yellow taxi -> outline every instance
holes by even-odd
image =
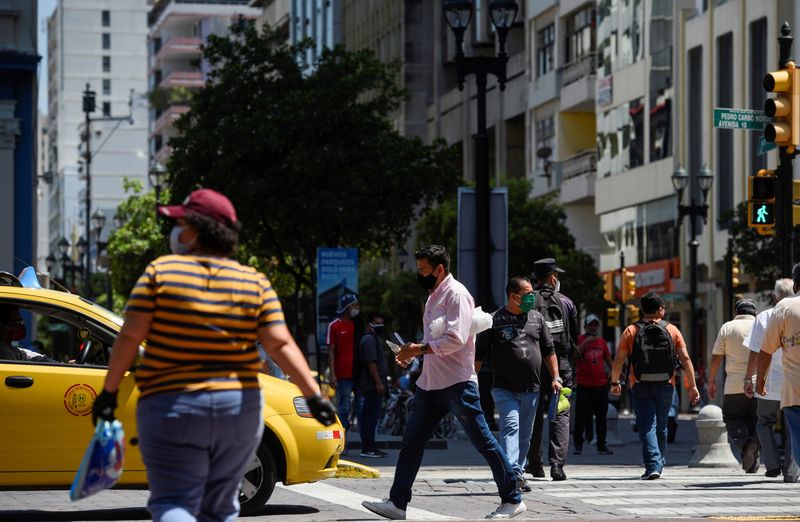
[[[89,300],[67,292],[41,288],[33,271],[29,268],[17,278],[7,273],[0,273],[0,305],[18,306],[30,338],[45,339],[52,352],[72,363],[51,363],[9,360],[0,361],[0,488],[43,487],[70,487],[92,433],[91,412],[94,399],[102,387],[111,346],[122,324],[122,318]],[[265,375],[259,375],[265,403],[263,414],[265,429],[262,442],[243,479],[240,496],[243,514],[252,513],[269,499],[278,480],[287,485],[319,481],[334,476],[344,443],[343,429],[339,421],[326,428],[313,419],[298,388],[289,382]],[[127,442],[124,471],[119,485],[147,487],[145,468],[138,450],[135,412],[138,391],[134,384],[135,365],[127,372],[119,390],[117,416],[124,426]]]

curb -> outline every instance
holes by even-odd
[[[354,462],[340,459],[337,465],[337,471],[334,478],[380,478],[380,473],[378,469]]]

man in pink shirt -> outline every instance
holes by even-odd
[[[411,489],[420,466],[426,444],[436,427],[448,412],[453,413],[474,445],[487,461],[491,469],[501,497],[500,507],[485,518],[500,519],[515,517],[525,512],[526,507],[521,498],[513,469],[506,456],[489,429],[480,404],[476,373],[474,369],[475,357],[474,336],[469,335],[475,303],[466,288],[449,274],[450,257],[443,246],[433,245],[415,252],[419,284],[429,292],[423,318],[424,343],[406,343],[396,355],[397,362],[404,367],[416,356],[424,356],[422,373],[416,383],[417,387],[411,416],[405,427],[403,441],[389,498],[379,502],[364,501],[362,505],[378,515],[395,520],[405,520],[406,508],[411,499]],[[440,318],[445,318],[445,333],[436,339],[432,338],[430,324]]]

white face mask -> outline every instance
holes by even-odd
[[[189,252],[189,248],[192,242],[186,243],[182,243],[179,238],[180,235],[183,230],[184,229],[176,224],[172,229],[170,235],[169,241],[170,249],[173,254],[180,255],[185,255]]]
[[[556,292],[559,292],[560,290],[560,280],[556,280],[555,288],[554,288]]]
[[[351,308],[350,314],[351,312],[351,317],[354,318],[358,316],[360,312],[360,309],[356,308],[352,309]]]

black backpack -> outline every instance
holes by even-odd
[[[656,322],[639,321],[635,323],[637,330],[630,357],[634,370],[634,374],[638,382],[659,383],[667,383],[673,376],[675,372],[675,349],[672,337],[666,328],[668,323],[664,320]]]
[[[563,302],[560,298],[558,292],[548,288],[542,288],[534,292],[536,297],[535,302],[535,308],[544,318],[553,340],[556,354],[560,357],[571,357],[572,346],[569,328],[569,322]]]

